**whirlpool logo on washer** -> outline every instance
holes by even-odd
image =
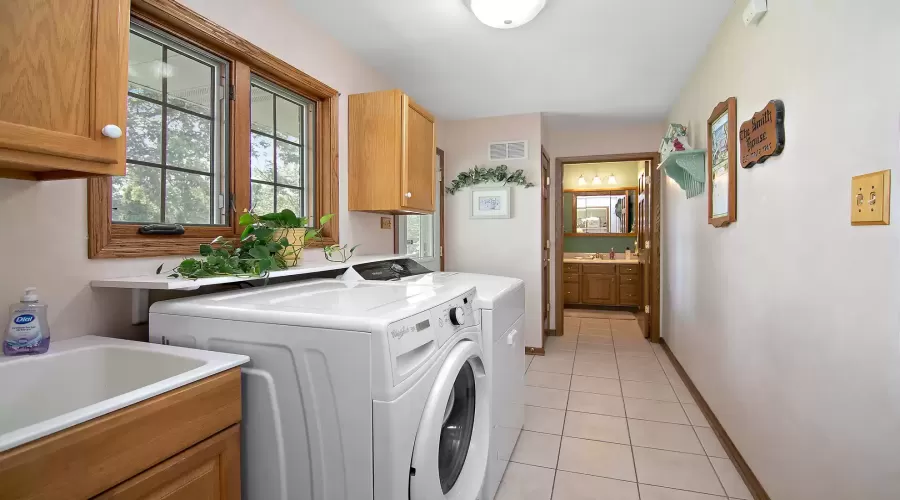
[[[405,335],[414,331],[413,327],[408,326],[404,326],[399,328],[390,330],[390,335],[394,338],[399,340]]]

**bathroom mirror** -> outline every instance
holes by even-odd
[[[565,231],[567,236],[631,235],[635,233],[633,212],[637,193],[633,190],[607,190],[605,191],[577,192],[565,193],[565,197],[571,205],[571,220],[565,224]]]

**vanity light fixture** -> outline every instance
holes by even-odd
[[[608,181],[609,184],[614,185],[618,183],[614,174],[610,174]]]
[[[479,21],[493,28],[504,29],[516,28],[529,22],[536,17],[546,4],[546,0],[463,0]]]
[[[578,182],[578,185],[586,185],[587,183],[582,173],[582,175],[580,175],[577,182]]]
[[[599,177],[600,176],[595,174],[594,179],[593,177],[592,184],[595,185],[601,185],[602,183],[602,179]]]

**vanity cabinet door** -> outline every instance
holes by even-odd
[[[564,304],[577,304],[581,302],[580,297],[580,285],[577,281],[573,283],[570,282],[564,283]]]
[[[609,305],[616,305],[618,301],[617,293],[618,289],[617,277],[615,275],[597,274],[584,274],[582,277],[582,285],[581,302],[586,304]]]
[[[190,500],[202,499],[213,500],[241,500],[240,435],[240,424],[236,424],[223,431],[96,497],[103,500],[134,500],[145,499]]]

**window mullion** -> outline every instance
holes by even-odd
[[[166,167],[167,163],[168,125],[167,113],[168,91],[168,76],[163,72],[161,89],[162,95],[162,105],[161,124],[162,128],[161,141],[161,163],[160,210],[160,223],[166,223],[166,194],[167,182]],[[163,69],[168,65],[168,48],[162,44],[162,59]]]

